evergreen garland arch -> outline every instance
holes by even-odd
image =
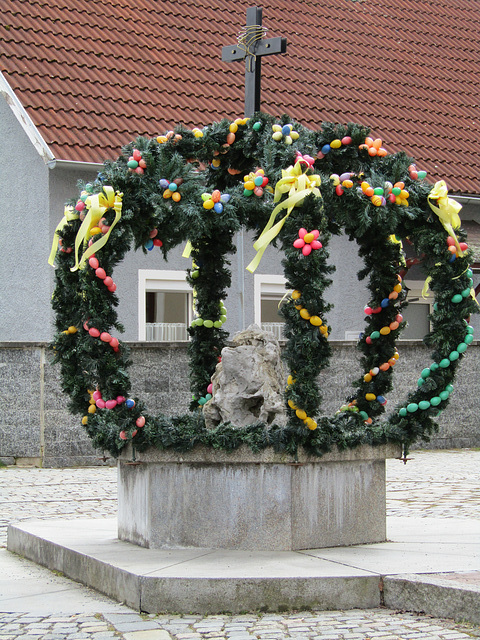
[[[467,248],[455,205],[440,182],[433,187],[405,153],[388,154],[365,126],[325,123],[315,132],[284,116],[278,120],[259,112],[253,118],[224,121],[191,131],[181,126],[154,139],[140,137],[126,147],[116,162],[107,162],[93,183],[80,185],[80,196],[68,202],[54,238],[50,263],[56,263],[56,285],[52,300],[57,331],[53,343],[54,361],[60,363],[63,389],[70,397],[69,410],[79,415],[95,446],[117,455],[130,439],[138,450],[153,446],[186,450],[199,444],[231,450],[245,443],[255,451],[269,446],[295,454],[299,446],[318,456],[336,446],[341,448],[397,441],[407,447],[419,437],[426,439],[436,430],[435,417],[447,406],[457,368],[474,336],[467,318],[477,310]],[[290,373],[285,394],[289,419],[286,427],[256,423],[241,429],[227,423],[207,431],[199,408],[208,398],[208,385],[226,341],[224,304],[231,281],[228,258],[235,253],[234,235],[241,227],[255,231],[260,255],[270,240],[284,252],[283,268],[291,294],[281,309],[285,322],[285,362]],[[193,413],[182,416],[151,416],[140,398],[130,398],[129,349],[113,335],[123,332],[115,308],[119,304],[112,272],[130,248],[148,250],[157,244],[164,254],[182,242],[193,263],[186,278],[194,289],[197,318],[188,330]],[[366,303],[365,330],[359,340],[362,372],[337,415],[319,418],[322,396],[316,380],[320,371],[328,366],[331,350],[328,340],[328,306],[322,294],[330,284],[334,268],[328,261],[328,239],[343,230],[357,244],[365,265],[357,277],[367,279],[370,298]],[[423,339],[432,350],[432,363],[418,374],[418,381],[404,403],[385,415],[385,396],[392,387],[392,372],[397,359],[396,340],[405,324],[400,311],[406,305],[402,279],[408,268],[399,238],[407,238],[422,257],[427,282],[435,297],[431,332]]]

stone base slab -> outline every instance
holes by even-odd
[[[362,446],[352,450],[331,452],[320,458],[300,454],[295,460],[269,450],[255,454],[245,447],[232,453],[199,448],[185,454],[155,450],[140,453],[127,449],[118,460],[118,535],[120,539],[151,548],[202,548],[284,551],[344,546],[386,541],[386,527],[385,458],[400,456],[398,447],[389,446],[375,447]]]

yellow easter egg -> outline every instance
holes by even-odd
[[[94,227],[90,229],[90,235],[96,235],[102,233],[101,229],[98,227]]]
[[[212,162],[212,166],[219,168],[217,167],[219,167],[221,163],[220,159],[213,159]]]
[[[380,334],[383,335],[388,335],[391,331],[390,327],[386,326],[380,329]]]
[[[301,296],[301,292],[297,290],[294,290],[291,295],[292,299],[297,300],[295,299],[299,299]]]
[[[76,326],[69,326],[67,330],[69,334],[74,334],[78,331]]]
[[[302,318],[307,320],[310,319],[310,313],[306,310],[308,309],[302,308],[300,311],[300,315]]]
[[[94,404],[90,404],[88,408],[88,413],[90,414],[94,414],[96,411],[96,405]]]
[[[370,373],[368,373],[364,375],[364,381],[366,382],[370,382],[372,379],[372,375],[371,377]]]
[[[367,393],[365,396],[366,400],[368,401],[372,401],[376,399],[376,395],[372,393]]]
[[[244,187],[245,189],[253,191],[255,188],[255,184],[253,181],[249,180],[246,183],[245,181]]]
[[[402,285],[400,283],[396,285],[395,285],[393,289],[395,292],[400,293],[402,289]]]
[[[371,198],[371,201],[374,206],[381,206],[382,202],[381,196],[377,195],[373,195]]]
[[[336,149],[340,148],[342,144],[340,139],[336,139],[331,142],[330,143],[330,147],[334,149]]]
[[[307,417],[307,415],[305,411],[300,409],[297,409],[296,412],[295,411],[297,417],[301,420],[305,420]]]
[[[272,138],[276,141],[278,141],[282,140],[283,136],[284,135],[280,132],[282,131],[277,131],[272,134]]]
[[[342,182],[342,186],[346,188],[352,188],[353,186],[353,181],[348,179]]]
[[[294,384],[295,380],[292,376],[293,375],[289,375],[287,379],[287,384],[290,385]]]
[[[294,411],[296,408],[296,406],[294,402],[292,401],[294,400],[289,399],[288,402],[289,407],[293,409]]]
[[[321,326],[323,323],[321,318],[317,316],[311,316],[309,319],[310,323],[315,326]]]
[[[334,186],[338,186],[340,184],[340,180],[338,174],[332,174],[329,179],[332,182]]]
[[[213,208],[215,204],[213,200],[211,199],[210,199],[203,202],[203,207],[208,210],[212,209]]]
[[[229,130],[232,133],[236,133],[238,130],[238,126],[235,122],[231,124],[230,123]]]
[[[163,144],[163,143],[167,142],[168,138],[165,136],[158,136],[157,139],[156,139],[159,144]]]
[[[317,427],[317,423],[311,418],[307,418],[305,421],[305,425],[311,430],[315,430]]]
[[[319,331],[326,337],[328,336],[328,329],[326,325],[323,325],[319,327]]]
[[[272,130],[275,132],[281,132],[282,128],[280,125],[276,124],[272,125]]]
[[[82,425],[84,425],[85,426],[88,422],[88,416],[83,416],[81,421]]]
[[[299,133],[296,131],[291,131],[290,136],[293,140],[297,140],[299,137]]]

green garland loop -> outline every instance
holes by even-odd
[[[56,264],[56,285],[52,300],[57,331],[52,345],[55,362],[60,363],[63,389],[70,397],[69,410],[79,415],[95,445],[117,455],[131,438],[138,450],[153,446],[183,450],[201,444],[230,450],[246,443],[255,451],[269,446],[294,454],[300,445],[317,456],[332,448],[395,442],[408,446],[418,438],[427,439],[437,428],[434,418],[447,406],[457,368],[474,336],[467,318],[476,311],[468,251],[458,243],[466,238],[458,223],[449,227],[431,205],[432,186],[404,153],[388,155],[378,140],[370,139],[368,127],[327,123],[314,132],[284,116],[278,120],[260,112],[251,119],[226,120],[191,131],[181,126],[157,138],[136,138],[115,162],[106,162],[94,182],[80,185],[80,196],[67,203],[65,217],[57,228],[52,254]],[[241,430],[228,424],[207,431],[198,405],[208,401],[208,385],[228,336],[222,327],[227,312],[223,305],[231,280],[229,257],[235,252],[234,235],[241,227],[255,231],[259,258],[269,243],[281,246],[287,287],[293,291],[282,307],[287,341],[284,355],[290,374],[285,394],[289,419],[286,427],[255,424]],[[127,346],[112,334],[123,332],[114,307],[119,305],[112,270],[132,247],[147,252],[157,245],[166,257],[170,248],[186,242],[185,254],[194,260],[186,279],[194,289],[197,320],[188,328],[192,400],[190,416],[151,416],[139,398],[130,398],[129,357]],[[330,355],[328,311],[323,292],[331,284],[328,248],[329,237],[342,231],[357,242],[364,266],[357,277],[368,280],[369,298],[364,332],[358,341],[363,372],[346,402],[333,417],[318,418],[322,399],[317,382],[319,372],[328,366]],[[421,373],[416,389],[387,417],[385,396],[392,387],[392,369],[399,356],[395,342],[405,324],[401,312],[406,303],[402,279],[409,268],[399,238],[407,238],[422,259],[427,281],[435,297],[431,333],[423,339],[433,350],[433,363]],[[75,263],[90,247],[79,270]]]

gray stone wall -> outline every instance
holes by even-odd
[[[68,399],[60,390],[59,369],[49,363],[50,356],[46,343],[0,343],[0,461],[9,465],[26,461],[49,467],[75,466],[103,464],[103,452],[94,450],[77,416],[71,416],[67,409]],[[132,343],[132,364],[131,368],[132,394],[145,401],[151,413],[178,414],[186,411],[190,400],[188,360],[185,344]],[[478,373],[480,366],[480,343],[473,343],[461,365],[449,407],[439,419],[440,430],[427,446],[434,448],[480,447],[480,387]],[[327,415],[333,414],[344,402],[353,381],[361,375],[357,362],[359,355],[353,342],[333,342],[333,357],[329,369],[320,375],[320,386],[324,395],[323,412]],[[418,342],[399,342],[400,359],[395,366],[395,390],[388,395],[388,409],[403,400],[407,392],[413,388],[421,370],[431,362],[428,349]]]

